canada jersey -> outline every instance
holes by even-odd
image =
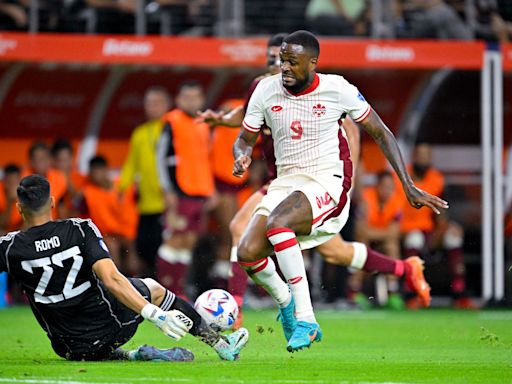
[[[115,308],[106,300],[109,296],[104,290],[92,271],[92,266],[96,261],[110,257],[99,231],[92,221],[79,219],[68,219],[60,221],[53,221],[34,227],[22,232],[13,232],[0,238],[0,272],[6,271],[21,284],[28,297],[33,312],[42,328],[46,331],[50,339],[70,345],[85,340],[100,340],[107,337],[111,329],[108,325],[117,323],[112,312]]]
[[[294,95],[284,88],[280,74],[261,79],[250,100],[243,123],[244,128],[252,132],[259,132],[264,122],[272,130],[278,177],[297,174],[316,176],[328,174],[333,175],[343,175],[343,160],[351,161],[347,145],[346,153],[340,153],[340,141],[346,136],[339,122],[347,113],[355,122],[363,121],[369,114],[372,109],[356,88],[342,77],[337,75],[316,74],[312,85],[300,94]]]

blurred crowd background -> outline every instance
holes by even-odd
[[[156,276],[165,286],[190,299],[210,287],[226,288],[231,271],[230,254],[232,233],[231,220],[246,199],[268,181],[267,168],[260,150],[246,178],[233,178],[231,148],[240,130],[198,122],[196,112],[208,108],[229,111],[243,103],[250,82],[265,69],[193,68],[155,66],[4,63],[0,65],[0,133],[1,137],[0,235],[23,227],[15,205],[16,187],[23,175],[38,173],[47,176],[57,202],[54,218],[80,217],[92,219],[98,225],[116,263],[125,274],[133,276]],[[472,70],[345,70],[335,67],[326,71],[340,73],[356,84],[398,137],[410,170],[419,186],[450,201],[450,211],[436,218],[427,210],[416,211],[408,207],[399,185],[374,142],[362,134],[350,219],[343,231],[344,239],[364,242],[391,256],[401,259],[416,253],[426,259],[426,275],[433,288],[434,304],[474,310],[481,306],[481,243],[480,72]],[[441,0],[379,1],[349,0],[166,0],[148,1],[126,0],[1,0],[0,5],[0,30],[36,32],[240,37],[271,34],[305,28],[321,36],[356,38],[468,40],[479,39],[506,44],[512,35],[512,0]],[[305,253],[316,306],[367,309],[380,306],[415,309],[419,306],[398,280],[359,273],[323,262],[315,251]],[[510,195],[505,213],[506,267],[512,266],[512,200]],[[257,308],[271,303],[260,290],[252,286],[244,299],[247,305]],[[9,302],[18,304],[24,300],[15,283],[9,281]],[[505,97],[505,126],[511,126],[512,98]],[[512,280],[506,277],[506,306],[512,302]],[[505,159],[512,139],[511,130],[505,129]],[[512,76],[505,74],[505,96],[512,89]]]
[[[270,0],[1,0],[0,5],[0,30],[8,30],[71,33],[109,33],[212,36],[235,36],[271,34],[299,29],[308,29],[321,36],[391,38],[483,39],[490,41],[509,41],[512,31],[512,2],[508,0],[285,0],[278,1]]]

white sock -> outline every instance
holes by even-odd
[[[271,258],[266,258],[250,263],[239,262],[240,264],[247,272],[253,281],[264,288],[280,307],[285,307],[291,302],[291,293],[287,285],[278,274],[274,263]]]
[[[317,323],[315,317],[313,310],[302,252],[298,243],[294,232],[287,228],[276,228],[268,231],[266,235],[273,246],[280,268],[290,287],[293,296],[295,300],[296,310],[296,316],[298,320]]]
[[[365,244],[358,242],[351,242],[350,244],[354,247],[354,251],[350,267],[352,267],[359,270],[362,270],[366,262],[367,258],[367,248]]]
[[[236,262],[238,261],[237,254],[237,246],[233,246],[231,249],[230,256],[230,262]]]

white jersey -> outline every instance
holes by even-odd
[[[365,119],[370,113],[371,107],[355,87],[339,75],[316,74],[314,81],[308,89],[295,96],[282,86],[281,74],[276,74],[260,81],[250,99],[243,123],[244,128],[252,132],[258,132],[264,123],[271,129],[274,145],[278,177],[299,174],[304,174],[312,176],[333,175],[342,177],[347,176],[347,164],[350,160],[350,153],[344,131],[339,121],[348,114],[354,121],[359,122]],[[350,173],[352,167],[350,162]]]

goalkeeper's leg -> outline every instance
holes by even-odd
[[[180,312],[187,317],[186,322],[191,321],[192,325],[187,327],[189,333],[198,338],[203,342],[212,347],[219,355],[223,360],[236,360],[241,350],[246,343],[248,338],[248,331],[243,328],[236,332],[227,336],[223,336],[211,328],[193,307],[186,301],[178,297],[154,280],[149,278],[142,281],[150,288],[152,304],[159,306],[164,312],[175,310]],[[175,320],[180,321],[180,319]]]

